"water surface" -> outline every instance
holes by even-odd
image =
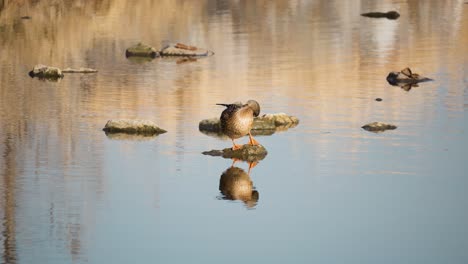
[[[0,1],[0,263],[252,263],[468,263],[468,182],[466,158],[468,154],[468,6],[462,1],[208,1],[53,1]],[[252,181],[256,193],[228,196],[219,190],[222,175],[233,171],[231,160],[201,155],[203,151],[230,147],[231,141],[208,136],[198,131],[199,120],[219,116],[222,110],[217,104],[249,100],[259,100],[263,113],[283,112],[299,117],[300,124],[290,130],[256,138],[268,149],[268,156],[241,179]],[[163,40],[177,41],[213,50],[216,55],[189,63],[177,64],[175,59],[160,58],[145,62],[125,59],[125,48],[141,41],[159,48]],[[154,138],[108,138],[101,130],[108,119],[133,118],[153,120],[169,132]],[[26,73],[39,63],[60,67],[90,67],[100,70],[96,75],[69,74],[57,82],[32,79]],[[435,79],[408,91],[389,85],[385,79],[387,73],[405,68]],[[398,129],[375,134],[362,130],[360,126],[373,121],[394,123]],[[360,12],[396,10],[402,15],[398,20],[362,18]],[[248,172],[248,163],[235,162],[236,172]]]

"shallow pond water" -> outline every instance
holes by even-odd
[[[468,263],[468,115],[468,5],[459,0],[447,1],[357,1],[130,1],[126,0],[80,1],[0,1],[0,263],[251,263]],[[250,164],[200,154],[205,151],[230,147],[231,141],[201,133],[198,129],[199,120],[220,116],[222,108],[214,104],[257,99],[264,113],[284,112],[300,119],[298,127],[256,138],[268,151],[268,155],[248,172]],[[167,39],[214,50],[214,56],[183,63],[171,58],[157,58],[149,61],[126,59],[125,49],[141,41],[157,48]],[[107,120],[116,118],[151,119],[169,132],[155,137],[107,137],[102,130]],[[68,74],[56,83],[28,77],[28,71],[38,63],[65,68],[91,67],[100,70],[97,74]],[[406,68],[435,80],[406,90],[386,83],[386,74]],[[398,125],[396,129],[374,134],[360,127],[375,120]],[[361,12],[397,10],[401,16],[396,20],[361,17]],[[230,188],[229,174],[236,178],[240,188]]]

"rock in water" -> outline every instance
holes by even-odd
[[[154,58],[159,56],[159,54],[156,50],[156,49],[148,45],[142,43],[138,43],[138,44],[134,46],[127,49],[126,52],[126,57],[136,56],[139,57],[147,57]]]
[[[396,11],[391,11],[387,12],[376,12],[362,13],[361,16],[369,17],[374,18],[385,18],[394,20],[398,18],[399,18],[400,14]]]
[[[107,133],[120,133],[137,134],[141,134],[152,135],[166,133],[167,131],[158,127],[154,122],[147,120],[143,120],[121,119],[115,120],[109,120],[103,129]]]
[[[36,77],[46,79],[56,79],[63,78],[63,74],[61,70],[60,69],[56,67],[52,67],[40,64],[34,66],[33,70],[30,71],[29,74],[30,77]]]
[[[263,160],[266,156],[268,152],[263,146],[259,145],[254,146],[249,144],[244,144],[240,149],[234,150],[230,148],[226,148],[222,150],[216,150],[206,151],[201,154],[213,156],[221,156],[224,158],[232,158],[250,162],[253,162]]]
[[[78,69],[70,68],[66,68],[62,70],[62,73],[94,73],[99,72],[95,69],[89,68],[84,68],[82,67]]]
[[[192,57],[196,57],[209,56],[214,55],[214,52],[204,49],[179,43],[175,44],[171,44],[167,45],[160,50],[159,52],[161,56],[175,56]]]
[[[386,130],[392,130],[397,128],[397,126],[390,124],[383,123],[379,122],[374,122],[372,123],[367,124],[363,126],[362,127],[362,128],[368,131],[377,132],[382,132]]]

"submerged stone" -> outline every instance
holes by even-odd
[[[153,121],[147,120],[120,119],[115,120],[109,120],[103,129],[107,133],[116,133],[139,134],[154,135],[159,134],[166,133],[167,131],[158,127]]]
[[[362,128],[368,131],[377,132],[381,132],[387,130],[392,130],[397,128],[397,126],[380,122],[374,122],[372,123],[367,124],[363,126],[362,127]]]
[[[148,45],[141,43],[139,43],[134,46],[126,49],[126,57],[136,56],[139,57],[147,57],[154,58],[159,56],[159,54],[156,50],[156,49]]]
[[[214,52],[204,49],[180,43],[175,43],[177,44],[169,44],[162,48],[159,52],[161,56],[177,56],[190,57],[194,57],[209,56],[214,55]]]
[[[206,155],[215,156],[220,156],[224,158],[237,159],[245,161],[252,162],[263,160],[266,156],[268,152],[263,146],[259,145],[255,145],[245,144],[241,148],[236,150],[232,150],[232,148],[226,148],[222,150],[214,150],[202,152],[202,154]]]
[[[29,74],[30,77],[34,78],[34,77],[46,79],[56,79],[63,78],[63,74],[61,70],[59,68],[55,67],[48,66],[40,64],[34,66],[33,70],[30,71]]]
[[[362,13],[361,16],[373,18],[385,18],[394,20],[395,19],[399,18],[400,14],[396,11],[390,11],[388,12],[374,12]]]

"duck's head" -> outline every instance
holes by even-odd
[[[248,100],[246,104],[244,105],[250,107],[253,111],[253,113],[254,117],[255,117],[259,116],[260,112],[260,106],[258,102],[254,100]]]

